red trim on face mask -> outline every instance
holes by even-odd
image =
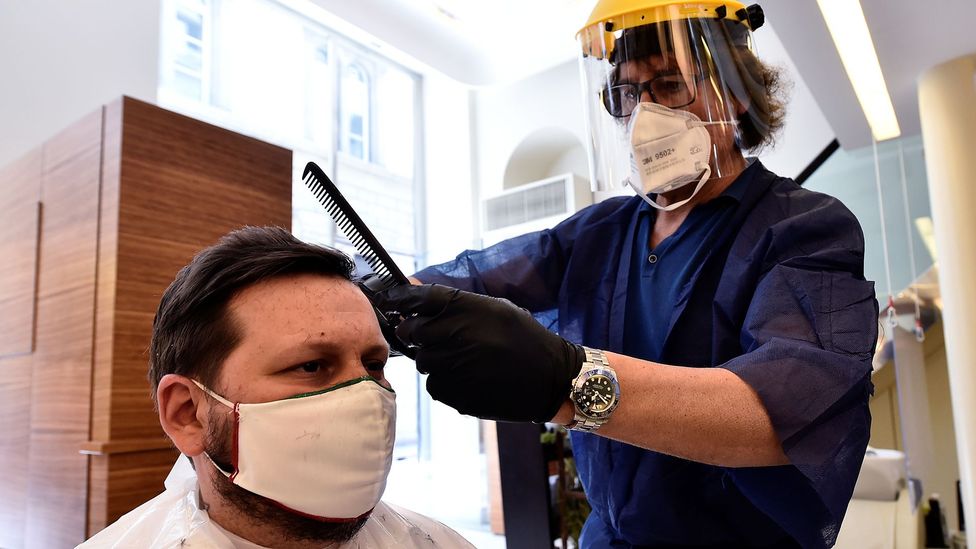
[[[321,522],[332,523],[349,523],[358,521],[370,515],[376,507],[372,508],[358,517],[348,518],[333,518],[314,515],[302,512],[289,507],[275,500],[269,498],[265,498],[276,506],[284,510],[303,517]]]
[[[233,408],[234,418],[234,428],[232,442],[232,457],[231,455],[233,472],[229,478],[229,480],[233,483],[239,471],[238,459],[239,437],[239,425],[240,421],[239,408],[239,403],[235,403]]]

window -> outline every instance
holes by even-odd
[[[271,0],[163,0],[159,101],[166,107],[293,150],[293,232],[303,240],[331,245],[355,255],[355,249],[304,186],[301,176],[306,161],[313,160],[331,177],[404,272],[414,273],[422,245],[419,241],[418,179],[414,171],[415,144],[420,142],[415,90],[419,88],[419,75],[351,41],[293,9],[296,3]],[[397,457],[419,455],[419,414],[400,413],[397,428]],[[406,364],[392,367],[402,409],[417,408],[420,388],[414,368]]]
[[[331,124],[334,117],[332,93],[333,67],[330,61],[332,56],[327,36],[307,30],[305,50],[306,58],[303,70],[305,76],[304,117],[304,136],[313,149],[330,150],[332,146],[332,137]]]
[[[420,221],[417,197],[422,195],[415,171],[419,131],[418,102],[419,76],[399,65],[334,32],[296,10],[296,2],[268,0],[163,0],[164,32],[159,98],[163,105],[207,121],[292,149],[301,168],[309,157],[315,159],[340,188],[404,271],[414,272],[422,244],[418,240]],[[342,243],[341,231],[317,229],[316,238],[332,235],[328,244]],[[296,210],[307,207],[309,215],[322,212],[318,204],[296,204]]]
[[[182,0],[170,3],[164,11],[163,39],[163,72],[161,79],[165,86],[177,95],[192,101],[203,101],[209,90],[209,62],[206,43],[209,39],[210,7],[205,0]]]
[[[369,135],[371,90],[369,78],[364,68],[356,62],[345,67],[342,74],[340,96],[340,106],[342,134],[342,150],[352,156],[364,160],[369,160]]]

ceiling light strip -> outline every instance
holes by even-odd
[[[881,141],[897,137],[901,134],[899,126],[865,17],[859,0],[817,0],[819,6],[858,100],[871,128],[875,141]]]

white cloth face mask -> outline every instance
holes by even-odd
[[[232,403],[194,380],[198,387],[234,411],[235,422],[232,449],[233,472],[229,473],[212,464],[235,485],[272,500],[291,511],[318,520],[340,522],[355,520],[371,512],[383,495],[392,463],[396,416],[395,393],[367,375],[323,390],[264,403]]]
[[[631,174],[627,182],[650,206],[665,211],[671,211],[689,202],[701,189],[712,173],[709,164],[711,148],[711,136],[704,126],[711,124],[734,124],[734,122],[703,122],[693,113],[669,108],[655,103],[643,102],[636,106],[631,116],[630,127],[632,153],[631,158]],[[649,193],[659,194],[683,187],[692,183],[697,183],[693,193],[686,199],[663,207],[647,195]]]

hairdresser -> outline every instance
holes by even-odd
[[[755,56],[751,33],[764,23],[761,8],[728,1],[601,0],[579,34],[592,183],[597,191],[628,185],[637,196],[611,198],[590,206],[551,229],[520,236],[415,273],[422,285],[392,289],[378,300],[381,308],[407,315],[396,335],[417,350],[416,367],[427,374],[428,393],[464,414],[507,421],[555,422],[569,426],[580,473],[592,510],[581,535],[582,548],[691,547],[828,547],[833,545],[850,498],[868,440],[871,360],[878,328],[874,285],[863,277],[863,235],[855,217],[836,199],[806,190],[766,169],[752,154],[770,144],[785,115],[778,73]]]

